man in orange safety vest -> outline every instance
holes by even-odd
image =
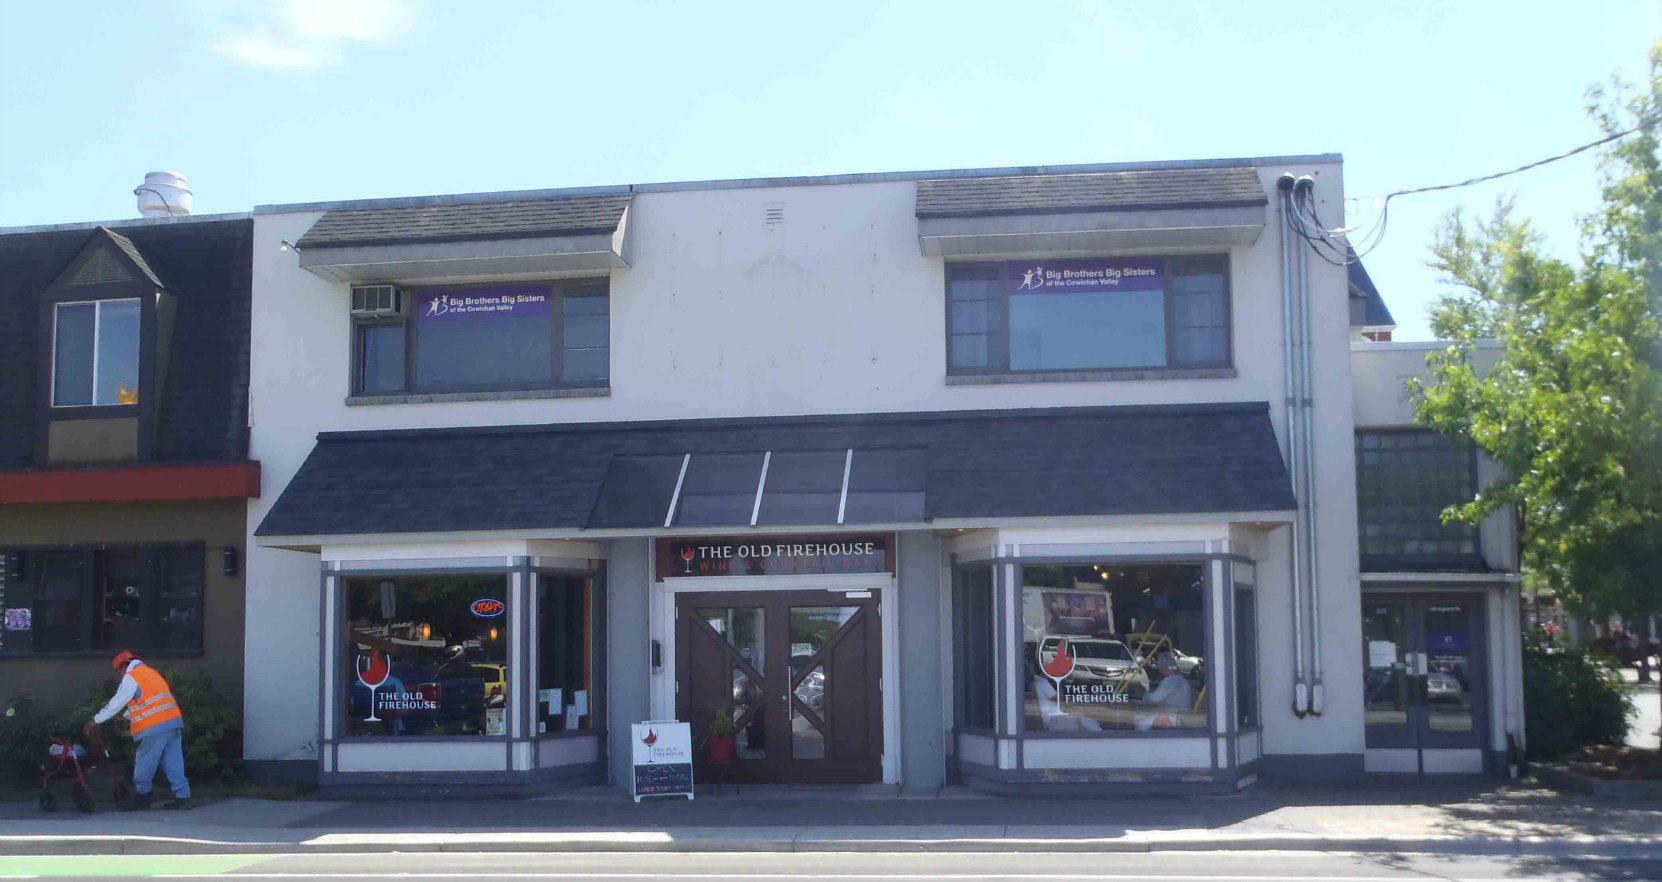
[[[183,810],[191,808],[189,783],[186,777],[182,749],[183,721],[180,709],[165,678],[129,651],[122,651],[112,660],[113,668],[122,673],[122,681],[115,694],[86,726],[93,729],[125,710],[136,745],[134,764],[134,798],[123,808],[140,809],[149,808],[158,765],[165,773],[175,798],[167,807]]]

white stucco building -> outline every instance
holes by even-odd
[[[265,482],[249,511],[245,753],[259,772],[312,777],[335,789],[474,786],[516,791],[630,778],[629,724],[654,718],[690,721],[700,781],[887,783],[925,789],[953,780],[1001,790],[1058,785],[1234,789],[1265,775],[1347,776],[1376,771],[1493,770],[1516,728],[1514,540],[1499,531],[1443,554],[1398,542],[1370,559],[1359,551],[1358,463],[1379,430],[1412,422],[1393,386],[1415,357],[1397,344],[1351,341],[1381,324],[1352,314],[1367,292],[1297,231],[1342,216],[1342,161],[1323,156],[688,183],[259,207],[255,212],[250,449]],[[1397,606],[1364,638],[1365,602]],[[1465,613],[1439,611],[1450,592],[1480,601]],[[1405,500],[1380,510],[1410,520]]]

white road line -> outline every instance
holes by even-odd
[[[892,874],[833,873],[812,874],[712,872],[708,873],[596,872],[555,873],[551,872],[422,872],[366,873],[344,870],[337,872],[247,873],[234,871],[218,874],[171,874],[146,876],[151,879],[228,879],[245,880],[268,879],[463,879],[698,880],[755,879],[780,880],[904,880],[908,882],[929,882],[933,880],[1021,880],[1032,879],[1092,882],[1248,882],[1252,880],[1286,880],[1294,878],[1282,873],[1267,875],[1203,875],[1099,874],[1018,873]],[[1501,879],[1494,877],[1438,877],[1446,882],[1561,882],[1575,876],[1527,877],[1508,877]],[[1403,870],[1404,876],[1340,876],[1324,875],[1308,877],[1323,882],[1390,882],[1394,879],[1418,877],[1410,870]]]

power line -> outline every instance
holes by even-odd
[[[1662,122],[1662,116],[1640,120],[1636,125],[1555,155],[1502,171],[1451,183],[1404,189],[1385,194],[1382,198],[1380,213],[1373,226],[1362,237],[1365,243],[1362,247],[1348,247],[1348,254],[1343,261],[1336,261],[1322,254],[1320,244],[1333,249],[1333,239],[1344,239],[1358,228],[1329,231],[1319,225],[1313,205],[1306,195],[1303,205],[1297,205],[1297,193],[1294,194],[1295,214],[1305,215],[1294,221],[1290,219],[1289,224],[1297,235],[1309,242],[1317,253],[1330,263],[1341,265],[1357,262],[1381,244],[1387,227],[1390,204],[1395,197],[1457,189],[1508,177],[1566,159],[1656,126]],[[1315,238],[1309,235],[1312,225],[1316,232]],[[1359,200],[1370,197],[1355,197]]]

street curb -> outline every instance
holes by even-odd
[[[395,836],[362,836],[335,834],[309,840],[221,840],[139,835],[24,836],[0,837],[0,856],[120,855],[482,853],[676,853],[715,852],[783,853],[1135,853],[1225,851],[1375,852],[1521,856],[1570,856],[1662,859],[1662,836],[1538,837],[1355,837],[1291,834],[1183,837],[1137,834],[1116,837],[1054,838],[1000,837],[841,837],[792,831],[788,834],[730,835],[711,831],[646,833],[399,834]]]

